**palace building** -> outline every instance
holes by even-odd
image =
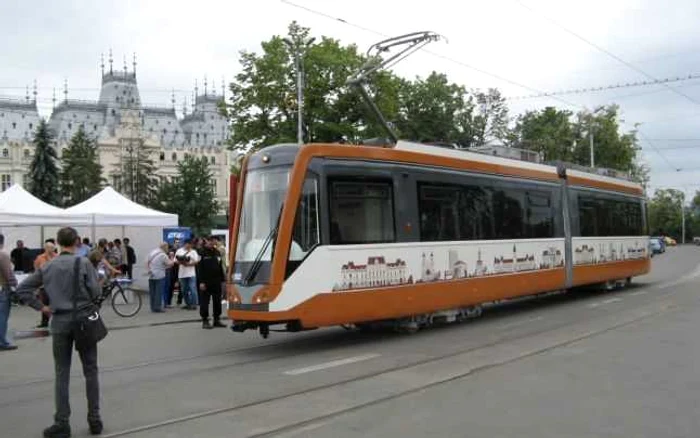
[[[121,192],[121,174],[126,160],[136,152],[134,148],[142,148],[156,168],[156,176],[162,180],[169,180],[177,176],[177,164],[188,155],[206,158],[210,163],[213,174],[212,184],[223,211],[228,209],[228,182],[231,160],[227,145],[229,130],[227,120],[218,111],[219,103],[224,99],[223,88],[219,95],[205,85],[203,94],[195,85],[194,102],[190,111],[183,107],[183,118],[176,115],[174,95],[170,107],[147,106],[142,104],[138,87],[135,58],[131,71],[114,69],[110,53],[108,70],[102,63],[101,86],[98,99],[94,101],[69,100],[67,88],[64,84],[63,99],[59,102],[55,99],[48,123],[55,137],[55,145],[59,156],[81,126],[96,142],[105,181]],[[15,182],[27,186],[27,173],[33,154],[33,135],[41,119],[37,105],[36,85],[31,98],[28,91],[25,98],[0,98],[0,191],[4,191]]]

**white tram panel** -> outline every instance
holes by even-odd
[[[592,264],[599,264],[616,262],[621,261],[645,259],[649,257],[648,244],[648,236],[634,236],[630,237],[572,237],[573,262],[574,266]]]
[[[559,238],[535,239],[456,242],[434,242],[325,246],[317,247],[285,282],[279,295],[270,304],[270,311],[282,311],[291,309],[319,293],[351,293],[355,291],[375,288],[469,279],[475,277],[505,275],[516,273],[561,268],[565,265],[564,238]]]

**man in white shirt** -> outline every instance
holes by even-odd
[[[198,303],[198,298],[196,278],[196,265],[200,262],[200,257],[196,250],[192,247],[192,240],[187,240],[184,246],[177,251],[175,255],[175,263],[179,264],[178,276],[180,287],[180,292],[183,296],[186,304],[185,308],[191,310],[197,309]]]
[[[163,242],[159,247],[154,250],[148,255],[147,264],[149,279],[149,285],[150,305],[152,313],[159,313],[163,312],[164,298],[164,291],[166,279],[166,270],[171,267],[173,263],[166,253],[168,246],[167,242]]]

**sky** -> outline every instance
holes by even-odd
[[[132,68],[132,56],[136,53],[139,86],[143,103],[170,107],[173,89],[179,112],[186,97],[190,102],[196,79],[202,92],[206,75],[209,91],[213,86],[220,94],[223,82],[229,82],[239,70],[239,51],[260,51],[260,42],[284,33],[293,19],[312,30],[314,36],[329,36],[364,50],[382,38],[425,29],[440,33],[447,40],[435,43],[398,64],[393,71],[405,77],[425,76],[433,70],[446,73],[451,80],[471,88],[498,88],[504,96],[515,97],[562,90],[579,89],[700,74],[700,2],[689,0],[591,0],[584,2],[541,0],[481,0],[413,2],[382,0],[343,2],[315,0],[198,1],[158,0],[63,0],[5,1],[0,8],[0,96],[25,96],[25,87],[37,80],[40,111],[45,116],[51,112],[53,88],[61,100],[66,79],[69,99],[97,100],[100,83],[100,55],[114,52],[114,69]],[[671,187],[686,191],[689,198],[700,186],[700,78],[670,83],[549,97],[509,100],[511,116],[550,105],[575,111],[613,103],[620,105],[624,130],[639,129],[642,160],[651,167],[651,189]]]

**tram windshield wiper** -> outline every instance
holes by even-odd
[[[275,225],[265,239],[262,246],[256,256],[243,281],[244,286],[249,286],[257,274],[262,264],[262,258],[270,245],[273,244],[273,247],[271,252],[270,261],[271,261],[274,254],[274,243],[273,243],[276,238],[279,228],[283,205],[281,205],[280,210],[277,216]]]

